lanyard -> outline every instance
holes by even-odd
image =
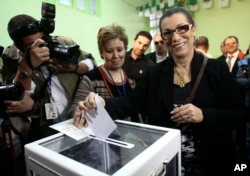
[[[45,98],[45,89],[47,88],[50,98],[51,96],[51,79],[53,74],[55,70],[53,68],[52,70],[47,67],[41,67],[41,71],[43,72],[43,76],[45,80],[42,86],[41,87],[40,91],[38,96],[41,98]]]
[[[122,82],[123,94],[122,93],[116,84],[116,83],[113,78],[111,74],[108,69],[107,69],[105,65],[104,66],[104,67],[106,70],[109,76],[112,80],[120,96],[122,95],[126,95],[125,84],[124,85],[125,80],[124,82],[124,76],[122,70],[120,70],[120,73]]]

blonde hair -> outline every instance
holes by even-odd
[[[128,37],[124,28],[121,26],[117,24],[113,24],[106,26],[99,29],[97,37],[99,53],[101,54],[107,42],[108,41],[112,39],[119,38],[124,44],[125,50],[127,50],[128,42]]]

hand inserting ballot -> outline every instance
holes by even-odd
[[[75,110],[74,117],[74,124],[77,128],[88,127],[88,124],[84,115],[84,113],[88,110],[95,112],[97,107],[95,100],[95,97],[97,94],[91,91],[84,101],[82,101],[78,102],[78,105]],[[105,102],[103,98],[99,96],[98,97],[102,105],[105,106]]]

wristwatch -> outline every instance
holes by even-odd
[[[27,73],[29,72],[24,71],[19,68],[19,72],[20,72],[19,76],[21,79],[25,79],[30,78],[32,77],[32,73],[30,74]]]

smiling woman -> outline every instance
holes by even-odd
[[[83,78],[76,93],[74,102],[72,106],[71,111],[72,112],[74,111],[79,101],[85,99],[89,92],[95,92],[104,97],[109,98],[113,98],[113,97],[125,95],[132,90],[135,86],[134,80],[130,79],[127,75],[122,68],[125,58],[125,53],[127,48],[128,42],[128,38],[124,28],[121,26],[116,24],[112,24],[107,26],[100,28],[97,35],[99,52],[102,59],[104,59],[104,64],[103,64],[86,74]],[[79,114],[76,110],[75,114]],[[77,127],[82,127],[81,125]]]
[[[202,54],[195,51],[194,46],[194,40],[196,33],[196,27],[191,15],[186,9],[177,7],[167,10],[160,19],[160,26],[161,36],[165,32],[171,34],[164,40],[168,50],[171,54],[167,59],[150,67],[144,78],[129,94],[111,99],[99,97],[101,101],[113,119],[124,118],[136,112],[145,112],[149,124],[173,128],[177,128],[181,130],[182,138],[181,142],[183,175],[202,176],[212,176],[232,175],[233,167],[237,161],[235,159],[235,148],[233,147],[231,135],[233,129],[245,124],[249,115],[245,108],[236,84],[229,72],[225,61],[213,59],[206,59]],[[90,93],[85,100],[79,103],[76,109],[84,111],[96,109],[95,98],[95,93]],[[204,70],[203,74],[199,74],[203,68]],[[179,105],[173,108],[174,103]],[[84,106],[86,101],[89,106]],[[207,65],[201,66],[207,61]],[[199,84],[196,83],[198,79]]]

